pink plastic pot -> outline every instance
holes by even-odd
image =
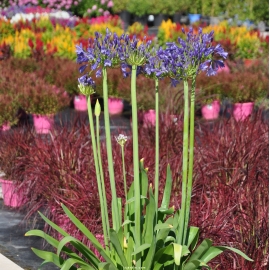
[[[87,111],[87,100],[85,95],[78,95],[74,97],[74,106],[75,110],[80,111]]]
[[[143,126],[146,127],[151,126],[155,126],[156,121],[155,117],[156,119],[156,115],[155,110],[151,109],[143,113]]]
[[[209,104],[202,106],[201,110],[203,118],[207,120],[216,119],[218,118],[220,109],[220,102],[218,100],[214,100],[211,104]]]
[[[33,121],[35,129],[37,133],[41,133],[45,134],[49,132],[52,129],[54,120],[52,115],[49,116],[45,115],[39,115],[33,114]]]
[[[245,103],[235,103],[233,107],[233,114],[234,118],[238,121],[242,121],[244,120],[251,115],[252,112],[254,107],[254,102],[249,102]]]
[[[0,182],[2,186],[2,190],[4,203],[6,206],[17,207],[18,207],[22,206],[25,202],[26,201],[23,195],[23,188],[18,189],[15,182],[10,180],[8,180],[0,179]]]
[[[5,131],[10,130],[11,127],[9,123],[7,123],[3,124],[0,128],[0,130]]]
[[[118,98],[108,98],[108,108],[109,114],[114,115],[121,114],[123,112],[124,106],[123,100]]]

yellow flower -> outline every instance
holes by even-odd
[[[166,21],[163,20],[160,26],[159,25],[159,30],[163,30],[165,34],[165,40],[167,41],[170,37],[173,30],[175,29],[176,25],[177,24],[173,23],[170,19]]]

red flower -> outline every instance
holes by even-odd
[[[32,39],[29,38],[28,43],[29,46],[32,50],[34,48],[34,44],[32,40]]]

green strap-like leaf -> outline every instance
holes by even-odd
[[[38,212],[39,214],[45,222],[57,231],[62,235],[64,236],[68,236],[69,234],[60,227],[56,225],[56,224],[51,221],[40,212]]]
[[[216,246],[216,248],[222,249],[224,252],[224,250],[228,250],[232,251],[241,256],[245,259],[249,261],[253,261],[253,259],[249,258],[246,254],[241,251],[237,249],[232,247],[220,246]]]
[[[171,244],[167,246],[158,250],[155,255],[154,257],[154,261],[157,262],[164,264],[167,261],[174,259],[174,249],[172,244]]]
[[[188,235],[188,243],[187,245],[190,249],[192,251],[194,250],[197,244],[199,237],[199,229],[200,228],[191,226],[190,228],[189,226]]]
[[[174,207],[172,207],[167,209],[165,208],[159,208],[158,211],[159,213],[169,215],[173,214],[175,210],[174,211]]]
[[[130,223],[134,224],[134,221],[129,220],[125,220],[122,225],[123,226],[127,225],[128,224],[132,224]]]
[[[223,252],[223,250],[214,246],[211,246],[207,251],[200,259],[201,260],[205,262],[206,263],[210,261],[217,256]]]
[[[150,245],[151,244],[144,244],[142,245],[135,249],[135,250],[132,254],[132,256],[137,255],[135,254],[141,253],[141,252],[146,250],[149,249]]]
[[[126,203],[126,204],[130,204],[130,203],[135,201],[135,197],[133,197],[129,199],[128,200]],[[140,195],[140,198],[141,200],[144,199],[148,200],[149,199],[145,196]]]
[[[182,255],[182,245],[181,245],[174,243],[173,242],[174,252],[174,260],[175,264],[179,266],[180,264],[181,259]]]
[[[40,230],[31,230],[26,233],[26,236],[37,236],[41,237],[46,240],[49,244],[56,248],[58,248],[60,242],[47,234]],[[80,249],[80,251],[87,259],[93,263],[96,267],[99,262],[94,253],[85,246],[87,248],[85,249]],[[80,257],[68,248],[63,246],[62,251],[70,256],[74,257],[78,256],[78,258]],[[77,247],[75,244],[74,246],[77,248]]]
[[[81,259],[79,260],[80,259],[69,258],[69,259],[65,261],[60,270],[68,270],[75,264],[77,264],[84,267],[84,269],[89,270],[94,270],[94,268],[89,265]]]
[[[199,246],[193,253],[190,258],[189,261],[197,260],[201,260],[200,259],[207,251],[212,245],[212,241],[208,239],[204,239],[202,243]]]
[[[201,268],[199,268],[201,263],[199,260],[195,260],[191,261],[189,260],[185,265],[183,270],[196,270]]]
[[[128,265],[128,264],[126,259],[121,245],[117,234],[113,229],[110,229],[110,240],[114,247],[116,251],[116,253],[121,261],[123,267],[127,267]],[[123,241],[123,239],[120,240]]]
[[[152,269],[153,261],[155,253],[156,247],[156,241],[155,237],[153,237],[152,242],[150,246],[150,248],[144,261],[143,260],[143,265],[141,265],[145,268],[143,269]]]
[[[98,265],[98,269],[101,270],[110,270],[114,269],[112,265],[110,263],[106,262],[102,262]]]
[[[128,263],[128,267],[132,267],[132,252],[134,251],[135,245],[132,237],[129,237],[128,240],[127,248],[126,253],[126,259]]]
[[[110,256],[110,254],[105,251],[102,246],[92,233],[78,220],[64,204],[61,204],[64,211],[77,228],[90,240],[93,245],[98,251],[104,259],[112,264],[114,264],[114,262]],[[66,234],[65,236],[67,236]]]
[[[39,257],[44,260],[46,261],[43,264],[46,262],[47,263],[49,263],[50,262],[55,264],[57,267],[61,268],[61,266],[64,262],[65,261],[55,254],[51,252],[47,251],[40,250],[35,248],[31,248],[34,253]]]
[[[147,196],[148,186],[148,177],[147,172],[144,167],[143,160],[140,160],[140,186],[141,190],[140,191],[142,196],[146,197]]]
[[[171,197],[172,180],[172,176],[170,166],[168,163],[167,167],[166,182],[164,190],[163,197],[161,205],[161,208],[168,209]]]
[[[79,241],[75,238],[71,236],[67,236],[63,238],[59,243],[59,244],[57,248],[57,255],[59,256],[62,250],[65,246],[68,243],[72,241],[78,242],[76,241]],[[80,249],[79,251],[81,251]]]
[[[154,226],[156,211],[156,204],[154,196],[152,190],[151,186],[149,189],[149,203],[146,207],[145,223],[144,228],[143,237],[144,243],[151,244],[153,238],[154,232]]]
[[[172,229],[173,226],[170,224],[164,223],[160,223],[156,225],[154,229],[156,232],[156,230],[165,229]]]
[[[39,230],[31,230],[27,232],[26,231],[25,236],[37,236],[43,238],[45,240],[51,245],[56,248],[57,248],[57,247],[59,243],[59,241],[47,234],[43,231]]]

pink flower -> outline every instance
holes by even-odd
[[[111,8],[113,6],[113,2],[111,1],[109,1],[107,5],[108,8]]]
[[[95,4],[92,8],[92,10],[96,10],[97,8],[97,6]]]
[[[103,15],[106,17],[110,15],[110,13],[107,9],[106,11],[104,11]]]
[[[87,9],[87,13],[91,13],[92,10],[91,9]]]
[[[102,13],[104,11],[102,10],[104,9],[100,8],[99,7],[98,12]]]

